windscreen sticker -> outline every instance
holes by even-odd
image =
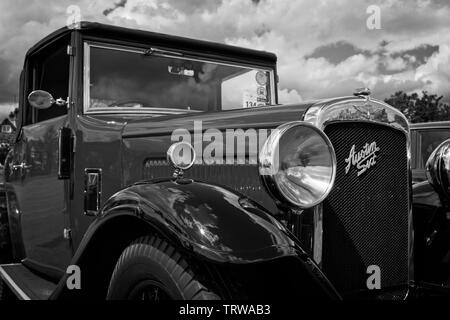
[[[257,98],[257,102],[261,102],[266,103],[267,101],[267,100],[266,96],[258,95]]]
[[[267,95],[267,92],[266,87],[262,86],[259,86],[257,89],[257,93],[258,97],[264,97],[264,99]]]
[[[262,71],[258,71],[256,74],[255,79],[256,77],[256,81],[259,85],[263,86],[267,84],[267,77],[266,72]]]
[[[243,96],[243,108],[248,108],[255,107],[258,105],[257,94],[249,91],[244,91]]]

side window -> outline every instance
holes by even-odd
[[[34,57],[32,63],[33,69],[33,81],[32,90],[44,90],[52,94],[55,99],[60,98],[66,99],[68,95],[70,59],[66,52],[67,42],[52,47]],[[32,111],[33,116],[28,117],[27,123],[36,123],[57,117],[67,113],[67,107],[54,105],[48,109],[36,110]]]
[[[427,160],[436,147],[444,141],[450,138],[450,129],[434,129],[432,130],[426,130],[418,132],[418,139],[420,142],[420,157],[418,162],[417,167],[421,169],[424,168]]]

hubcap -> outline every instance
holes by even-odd
[[[152,280],[148,280],[140,283],[133,289],[129,295],[129,300],[155,301],[159,301],[172,300],[165,287],[160,283]]]

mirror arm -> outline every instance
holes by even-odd
[[[67,105],[67,101],[61,98],[57,98],[59,99],[56,99],[53,103],[60,107],[65,106]]]

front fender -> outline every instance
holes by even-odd
[[[246,287],[248,296],[256,296],[266,289],[269,283],[282,287],[285,293],[323,296],[334,299],[340,299],[339,294],[310,257],[305,253],[292,235],[262,207],[239,193],[225,187],[184,179],[177,180],[159,179],[134,184],[116,193],[107,201],[94,222],[90,226],[77,250],[72,263],[85,270],[82,280],[83,290],[67,290],[65,285],[67,276],[63,277],[51,299],[65,299],[86,296],[99,298],[105,296],[113,269],[124,248],[137,238],[153,233],[157,234],[188,254],[190,259],[202,259],[219,274],[218,278],[230,296],[235,297]]]
[[[219,262],[248,263],[269,260],[284,256],[291,256],[298,255],[299,248],[282,225],[260,206],[249,199],[227,188],[206,183],[186,179],[176,180],[167,179],[137,183],[115,194],[108,200],[100,214],[100,219],[104,218],[125,207],[132,208],[140,218],[149,223],[166,237],[177,241],[187,248],[208,259]]]

